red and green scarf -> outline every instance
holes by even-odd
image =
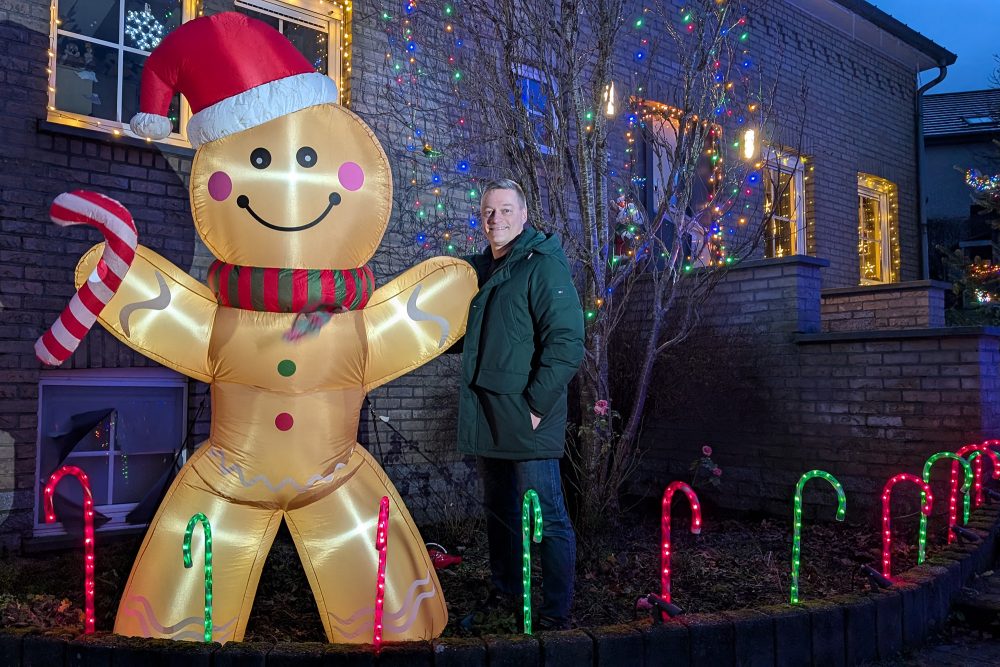
[[[216,260],[208,271],[208,284],[216,296],[220,305],[254,311],[307,313],[321,311],[331,312],[336,309],[358,310],[364,307],[375,288],[373,272],[367,265],[354,269],[297,269],[252,267],[230,264]]]

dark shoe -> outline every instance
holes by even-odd
[[[509,625],[509,622],[520,615],[516,615],[519,610],[514,597],[507,595],[496,589],[491,587],[485,598],[476,604],[471,612],[462,618],[459,623],[460,627],[466,631],[475,632],[487,627],[495,628],[498,624],[503,625]]]
[[[563,618],[556,618],[545,616],[540,616],[535,624],[534,630],[543,631],[558,631],[571,629],[571,623],[569,619]]]

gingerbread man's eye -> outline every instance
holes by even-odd
[[[260,147],[255,149],[251,152],[250,159],[252,166],[258,169],[265,169],[271,164],[271,155],[267,149]]]
[[[299,165],[305,168],[311,168],[316,164],[317,158],[316,151],[310,147],[302,147],[297,151],[296,158]]]

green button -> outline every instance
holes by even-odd
[[[296,365],[293,361],[285,359],[278,363],[277,369],[280,375],[284,377],[288,377],[292,375],[296,372]]]

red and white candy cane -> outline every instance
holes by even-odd
[[[57,196],[50,209],[50,220],[61,226],[85,224],[98,228],[105,237],[106,244],[101,258],[94,271],[77,291],[55,322],[35,343],[35,353],[39,360],[48,365],[58,365],[67,359],[75,350],[119,287],[134,259],[137,242],[137,232],[131,215],[125,207],[116,200],[94,192],[78,190]]]

